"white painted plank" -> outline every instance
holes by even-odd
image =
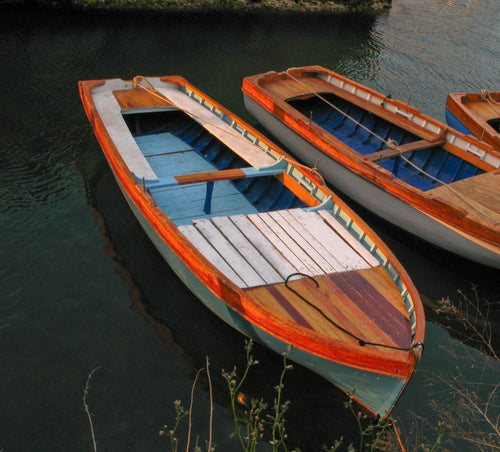
[[[363,257],[370,266],[375,267],[381,263],[354,237],[350,234],[340,222],[329,212],[323,209],[317,211],[320,216],[321,215],[331,228],[332,227],[352,248],[356,250],[359,255]]]
[[[268,166],[276,162],[273,158],[268,155],[260,148],[245,138],[237,131],[224,121],[184,93],[177,89],[170,89],[160,85],[156,88],[178,107],[184,110],[212,134],[216,137],[253,166],[258,167]]]
[[[301,272],[312,276],[317,275],[324,274],[324,272],[314,261],[281,227],[268,213],[260,213],[256,216],[250,215],[247,217],[270,239],[287,258],[294,266],[304,268]],[[264,229],[263,225],[267,226]]]
[[[345,270],[332,256],[327,256],[327,251],[308,231],[295,221],[295,220],[286,209],[285,211],[280,211],[270,212],[271,216],[295,241],[322,269],[326,274]]]
[[[229,218],[247,238],[277,272],[281,275],[284,281],[291,274],[304,271],[303,267],[299,268],[295,267],[271,241],[268,237],[267,237],[250,221],[246,215],[233,215]]]
[[[193,224],[198,230],[223,257],[224,259],[231,267],[249,287],[265,285],[265,282],[232,245],[218,230],[209,220],[203,219],[198,220],[194,220]]]
[[[297,222],[308,228],[315,237],[328,249],[343,266],[347,270],[357,270],[371,267],[367,263],[350,244],[346,243],[342,237],[324,221],[322,217],[315,211],[307,212],[302,209],[295,209],[290,212]]]
[[[279,282],[283,282],[283,279],[255,247],[254,244],[247,239],[230,219],[231,218],[226,216],[222,217],[212,217],[211,221],[225,237],[244,258],[267,284],[275,284]]]
[[[200,233],[194,226],[190,225],[185,226],[179,226],[179,229],[198,250],[209,261],[229,279],[240,288],[248,287],[220,255]]]
[[[121,108],[116,99],[112,91],[94,91],[93,98],[99,114],[110,137],[116,146],[126,165],[138,178],[153,179],[157,177],[154,171],[150,166],[136,142],[130,133],[121,113]],[[106,88],[109,86],[107,81]]]

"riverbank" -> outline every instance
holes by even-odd
[[[360,12],[379,12],[390,7],[393,0],[338,0],[334,1],[328,0],[70,0],[72,5],[77,7],[91,9],[149,10],[172,12],[250,12],[274,12],[337,13]]]

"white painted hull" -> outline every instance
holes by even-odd
[[[359,176],[343,166],[314,146],[269,113],[249,97],[244,94],[244,100],[247,110],[268,130],[297,157],[306,164],[312,167],[316,165],[318,170],[328,182],[364,207],[380,217],[417,236],[441,248],[479,263],[500,269],[500,256],[482,245],[479,241],[463,235],[432,217],[391,195],[378,186]]]

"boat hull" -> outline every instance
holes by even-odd
[[[500,256],[486,247],[479,241],[460,232],[393,196],[383,189],[351,171],[303,138],[281,121],[277,119],[252,99],[244,93],[244,101],[246,109],[268,130],[296,156],[308,165],[312,166],[316,165],[318,170],[328,182],[364,207],[378,216],[392,223],[410,233],[441,248],[479,263],[496,268],[500,268]]]
[[[173,252],[156,232],[125,190],[119,185],[123,195],[135,217],[162,257],[188,289],[212,312],[222,320],[245,336],[269,348],[280,355],[287,353],[290,360],[306,367],[330,382],[346,393],[351,393],[355,390],[355,399],[375,414],[382,417],[389,413],[399,398],[410,378],[399,378],[346,366],[314,355],[297,347],[293,347],[271,335],[249,322],[232,309],[221,299],[208,289],[184,263],[182,259]]]

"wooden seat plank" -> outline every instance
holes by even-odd
[[[442,139],[433,141],[423,139],[412,142],[399,145],[393,148],[384,149],[380,151],[365,155],[364,158],[371,161],[377,161],[384,160],[407,153],[431,148],[441,146],[446,143],[446,139]]]
[[[270,264],[255,247],[253,242],[251,242],[247,239],[230,219],[230,217],[214,217],[210,220],[233,246],[245,259],[254,269],[267,284],[275,284],[284,280],[281,276]]]
[[[332,258],[326,259],[328,252],[306,229],[297,224],[287,211],[276,211],[274,212],[269,212],[269,214],[297,244],[301,247],[304,252],[308,254],[321,269],[325,273],[340,271],[345,270],[340,263]]]
[[[292,265],[264,234],[250,221],[246,215],[232,215],[230,218],[231,220],[255,247],[276,271],[285,279],[291,274],[301,272],[298,268]]]
[[[314,236],[324,243],[326,248],[330,250],[335,250],[335,259],[339,262],[345,270],[349,270],[365,268],[368,266],[367,262],[348,244],[344,240],[335,230],[330,227],[316,211],[307,212],[302,209],[296,209],[289,211],[295,220],[301,224],[304,228],[308,228]]]
[[[259,214],[247,215],[247,217],[255,226],[276,248],[281,254],[297,271],[297,272],[309,275],[316,274],[320,269],[314,263],[308,265],[296,255],[292,249],[298,248],[295,245],[279,228],[274,231]],[[296,250],[299,255],[303,254],[300,249]],[[279,237],[282,236],[284,240]]]
[[[265,284],[265,282],[262,278],[232,245],[212,223],[210,220],[205,219],[193,220],[193,224],[196,228],[211,244],[221,255],[233,270],[237,272],[241,279],[249,286],[256,286]]]
[[[275,159],[263,152],[261,148],[251,142],[242,135],[229,124],[219,118],[214,117],[213,113],[208,109],[196,101],[177,89],[170,88],[158,87],[158,90],[170,101],[176,106],[185,111],[189,112],[192,117],[212,134],[229,147],[252,166],[257,167],[264,167],[275,163]]]
[[[350,247],[356,250],[359,255],[363,257],[363,259],[373,267],[380,265],[379,261],[375,257],[354,237],[348,232],[345,228],[331,213],[324,209],[322,209],[317,211],[317,212],[328,224],[331,227],[347,242]]]
[[[247,286],[245,282],[240,278],[214,248],[210,244],[200,232],[192,225],[187,225],[183,226],[179,226],[179,229],[202,254],[207,259],[236,285],[243,288]]]

